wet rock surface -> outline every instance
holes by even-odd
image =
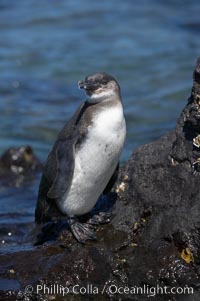
[[[34,178],[34,174],[42,169],[42,164],[35,154],[33,150],[30,146],[23,146],[19,147],[12,147],[6,150],[0,157],[0,185],[15,187],[18,187],[28,180],[32,177]]]
[[[88,289],[88,294],[72,294],[65,300],[110,300],[149,300],[150,295],[152,300],[168,300],[195,301],[200,299],[200,217],[200,150],[198,139],[200,132],[200,58],[195,68],[192,94],[177,123],[176,130],[161,137],[158,141],[142,146],[135,151],[124,167],[120,169],[120,174],[114,188],[114,193],[106,194],[100,207],[110,202],[112,209],[112,219],[110,223],[97,228],[97,241],[82,245],[76,242],[66,227],[54,223],[47,225],[40,238],[45,242],[28,250],[1,254],[0,261],[3,268],[1,272],[1,279],[11,280],[10,291],[1,291],[0,300],[63,300],[61,293],[36,294],[36,284],[45,285],[50,288],[54,284],[66,286],[71,290],[78,284],[77,290],[90,284],[94,286]],[[117,294],[114,287],[123,288],[127,287],[131,290]],[[35,229],[30,236],[34,244],[39,229]],[[136,292],[135,286],[146,288],[146,293]],[[23,290],[28,285],[34,286],[34,292]],[[156,295],[155,289],[158,285],[160,289]],[[96,286],[99,290],[97,295],[94,290]],[[176,294],[174,288],[180,288]],[[162,294],[162,289],[168,292]],[[192,295],[191,288],[195,291]]]

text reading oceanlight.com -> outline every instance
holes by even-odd
[[[31,292],[36,292],[37,294],[50,295],[56,295],[65,296],[70,294],[79,295],[96,295],[101,294],[118,295],[116,294],[123,295],[144,295],[148,296],[165,295],[191,295],[194,293],[193,288],[188,286],[180,287],[176,287],[158,286],[160,285],[152,286],[147,285],[139,286],[118,286],[114,284],[106,284],[100,287],[99,285],[88,284],[84,286],[80,285],[68,286],[63,286],[58,284],[54,284],[50,285],[41,284],[34,287],[29,285],[25,288],[24,292],[19,293],[26,295],[33,293]]]

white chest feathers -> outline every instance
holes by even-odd
[[[105,109],[95,116],[93,123],[88,129],[88,134],[86,140],[78,151],[75,156],[75,165],[74,174],[71,186],[67,194],[58,204],[63,213],[69,216],[86,214],[93,208],[99,197],[105,188],[116,168],[124,144],[126,133],[126,128],[125,121],[121,104],[117,105],[117,106]]]

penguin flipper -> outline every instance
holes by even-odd
[[[47,196],[48,198],[52,199],[56,199],[60,198],[66,193],[68,188],[70,187],[73,176],[74,168],[74,144],[72,140],[59,140],[56,149],[56,165],[57,163],[56,171],[56,175],[54,180],[53,183],[48,191]]]
[[[114,185],[118,177],[119,169],[119,163],[118,163],[116,168],[113,174],[108,183],[103,192],[104,195],[110,192]]]

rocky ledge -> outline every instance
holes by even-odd
[[[42,245],[33,247],[31,249],[0,256],[0,261],[4,268],[1,274],[2,278],[17,282],[21,292],[13,291],[7,291],[1,292],[1,300],[62,300],[62,286],[65,287],[66,300],[88,300],[92,299],[99,300],[149,300],[150,295],[155,300],[169,300],[194,301],[200,299],[200,175],[200,59],[198,59],[194,72],[194,79],[191,96],[178,121],[176,129],[162,137],[158,141],[142,146],[135,151],[124,167],[120,169],[120,174],[113,191],[104,197],[100,202],[100,206],[107,207],[112,207],[112,219],[110,223],[97,228],[97,242],[89,242],[85,245],[78,244],[67,230],[61,230],[54,241],[57,230],[55,225],[48,226],[50,235],[47,242]],[[46,289],[46,295],[42,292],[41,286]],[[33,286],[34,293],[31,287],[27,289],[26,285]],[[36,284],[40,285],[36,294]]]
[[[20,187],[32,179],[34,179],[36,173],[42,170],[42,164],[37,157],[34,152],[32,148],[28,145],[24,146],[18,147],[12,147],[6,150],[0,157],[0,186]]]

